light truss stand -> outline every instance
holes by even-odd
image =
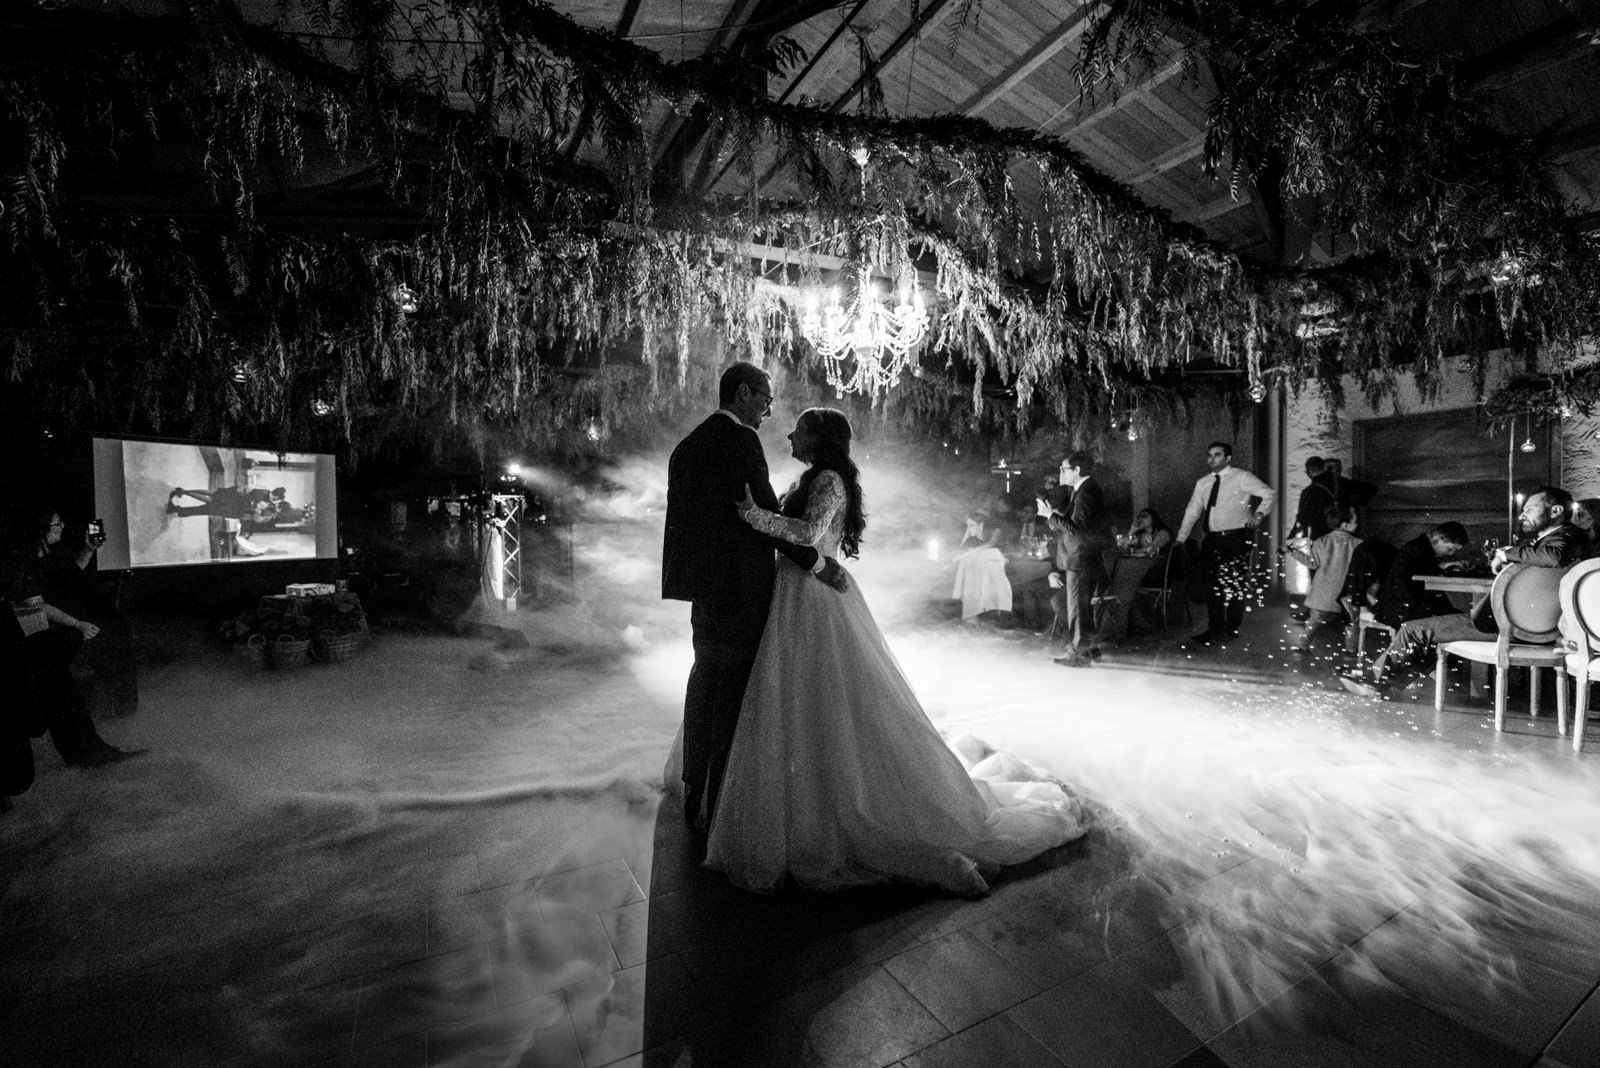
[[[521,525],[525,500],[521,495],[495,494],[490,497],[490,506],[484,520],[482,583],[484,596],[509,611],[515,611],[522,587],[521,546]]]

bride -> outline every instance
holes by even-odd
[[[748,890],[772,891],[786,880],[824,890],[896,880],[935,886],[960,894],[982,894],[994,867],[1021,862],[1083,834],[1075,802],[1053,783],[991,783],[974,778],[927,718],[854,582],[841,595],[780,556],[770,614],[744,699],[707,845],[706,863]],[[829,556],[856,556],[865,523],[857,468],[850,457],[851,426],[843,412],[815,407],[802,414],[789,438],[795,458],[811,465],[782,499],[780,515],[756,507],[747,490],[740,514],[755,528],[789,542],[811,545]]]

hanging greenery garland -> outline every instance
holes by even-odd
[[[938,327],[920,360],[935,382],[962,382],[967,423],[987,419],[986,380],[1003,380],[1009,419],[1079,417],[1165,372],[1204,359],[1297,389],[1354,372],[1368,390],[1385,390],[1402,362],[1427,382],[1448,354],[1485,347],[1478,304],[1489,292],[1500,331],[1520,344],[1566,344],[1591,324],[1599,290],[1592,253],[1561,237],[1555,218],[1524,210],[1513,232],[1424,256],[1391,240],[1365,259],[1312,275],[1251,267],[1144,205],[1058,140],[967,119],[849,115],[767,99],[759,73],[794,56],[781,45],[751,66],[719,54],[681,63],[577,24],[538,0],[444,0],[419,10],[382,0],[356,5],[311,4],[309,24],[282,12],[257,26],[223,0],[157,20],[64,11],[1,46],[0,119],[22,146],[6,201],[4,372],[71,418],[128,429],[173,423],[292,440],[338,436],[367,450],[441,419],[481,442],[489,426],[520,426],[530,435],[575,435],[574,413],[601,407],[626,426],[673,409],[696,382],[692,330],[714,324],[732,355],[814,361],[797,339],[796,286],[821,286],[825,276],[929,274]],[[183,162],[194,210],[113,215],[62,189],[78,155],[149,149],[155,137]],[[645,121],[657,107],[702,108],[742,193],[735,197],[663,185],[653,174]],[[358,178],[390,214],[330,234],[261,208],[272,185],[331,173]],[[1229,97],[1228,127],[1258,141],[1275,81],[1244,105]],[[1470,258],[1515,245],[1522,273],[1491,284]],[[1445,218],[1390,215],[1389,233],[1440,236]],[[1037,204],[1020,205],[1010,183],[1019,169],[1030,169],[1041,192]],[[1316,189],[1315,152],[1289,168],[1297,183]],[[917,387],[885,402],[915,410],[932,389]],[[776,175],[781,200],[763,196],[762,167]],[[1515,167],[1498,180],[1537,186]],[[790,262],[774,278],[772,249]],[[1342,192],[1351,207],[1372,193]]]

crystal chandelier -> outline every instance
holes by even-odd
[[[827,379],[841,397],[850,391],[875,396],[879,391],[893,388],[908,367],[915,375],[914,354],[926,336],[929,319],[921,294],[912,288],[902,290],[898,303],[891,308],[868,284],[863,284],[849,306],[841,305],[836,291],[830,292],[828,305],[819,308],[815,296],[808,298],[800,323],[802,335],[823,358]]]

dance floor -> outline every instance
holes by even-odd
[[[0,1062],[12,1068],[73,1065],[542,1066],[979,1066],[1594,1065],[1600,1053],[1600,743],[1580,757],[1519,699],[1507,734],[1493,733],[1487,706],[1458,696],[1439,714],[1427,699],[1365,702],[1329,686],[1325,672],[1285,662],[1282,611],[1255,613],[1240,648],[1191,658],[1164,643],[1115,651],[1089,672],[1053,666],[1036,639],[948,624],[890,630],[897,651],[942,731],[979,736],[1064,780],[1094,813],[1088,837],[1001,877],[987,899],[951,900],[908,888],[751,896],[698,869],[659,772],[676,730],[688,652],[682,607],[616,603],[523,613],[531,649],[499,654],[489,640],[390,628],[353,661],[257,676],[199,643],[146,672],[143,711],[102,725],[110,741],[151,752],[106,770],[66,770],[41,741],[39,782],[0,823]]]

